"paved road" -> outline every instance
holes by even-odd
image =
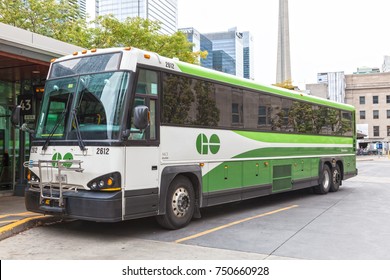
[[[0,259],[190,259],[337,259],[371,259],[375,260],[390,259],[390,188],[390,159],[376,161],[358,161],[359,176],[345,181],[339,192],[325,195],[315,195],[305,190],[251,200],[245,203],[238,203],[209,208],[202,211],[202,219],[195,220],[185,229],[174,231],[163,230],[151,218],[112,224],[75,221],[34,228],[0,242]]]

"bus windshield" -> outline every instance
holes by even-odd
[[[128,88],[129,78],[130,73],[124,72],[106,72],[102,73],[89,74],[46,81],[44,100],[43,100],[40,116],[38,120],[36,138],[41,139],[49,137],[53,139],[70,140],[77,140],[78,129],[83,140],[105,140],[118,139],[124,103],[125,95]]]

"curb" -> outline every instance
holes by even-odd
[[[1,241],[7,238],[20,233],[26,230],[34,227],[43,226],[47,224],[49,224],[61,221],[62,219],[58,217],[50,216],[37,216],[33,217],[29,217],[10,224],[2,227],[0,229],[0,241]]]

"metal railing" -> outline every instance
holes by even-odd
[[[68,177],[69,172],[83,172],[84,170],[81,165],[83,161],[77,160],[45,160],[31,161],[31,160],[24,163],[24,167],[32,169],[37,166],[39,179],[38,181],[29,180],[29,184],[34,187],[39,187],[40,191],[40,206],[45,210],[49,209],[55,211],[55,208],[64,208],[64,200],[63,196],[64,192],[71,191],[77,192],[77,189],[84,189],[83,185],[68,183]],[[59,206],[53,205],[53,201],[57,201]]]

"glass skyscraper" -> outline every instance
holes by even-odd
[[[220,32],[216,33],[202,34],[193,28],[183,28],[178,30],[187,35],[187,40],[194,44],[192,51],[194,52],[201,51],[207,51],[208,55],[205,59],[201,58],[200,61],[201,66],[223,72],[254,80],[254,72],[253,39],[250,32],[238,32],[236,28],[231,29],[227,32]]]
[[[213,69],[222,72],[234,75],[236,75],[236,61],[229,55],[224,51],[222,50],[215,50],[217,51],[213,51]]]
[[[254,80],[254,55],[253,50],[254,52],[254,47],[252,35],[248,32],[243,32],[243,66],[244,78]]]
[[[187,40],[192,43],[194,44],[192,48],[193,53],[194,52],[205,51],[209,52],[206,58],[200,58],[199,62],[201,66],[211,69],[213,69],[213,43],[206,37],[194,28],[182,28],[178,30],[182,32],[187,35]]]
[[[233,74],[239,77],[244,77],[244,60],[243,37],[243,33],[238,32],[236,28],[232,28],[227,32],[221,32],[204,34],[213,44],[213,51],[222,51],[231,57],[235,62],[235,70]],[[225,55],[221,55],[221,57],[226,57]]]
[[[213,44],[207,37],[202,34],[200,34],[200,39],[201,37],[200,43],[201,47],[201,51],[207,51],[208,53],[207,57],[205,59],[201,58],[201,65],[207,68],[213,69],[213,54],[214,56],[213,48]]]
[[[178,13],[177,4],[177,0],[99,0],[99,15],[104,15],[113,14],[118,20],[123,21],[129,17],[140,17],[154,21],[157,21],[161,23],[161,32],[164,34],[172,34],[177,31]]]

